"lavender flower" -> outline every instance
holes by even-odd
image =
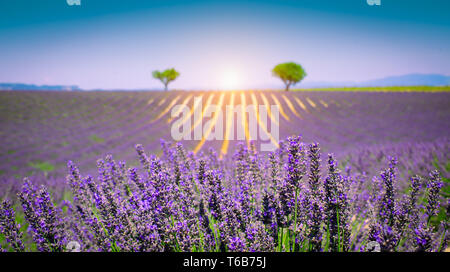
[[[25,217],[30,224],[30,227],[33,234],[33,239],[37,245],[39,251],[63,251],[66,243],[63,224],[60,216],[60,212],[55,208],[45,187],[42,187],[39,191],[34,187],[29,180],[25,179],[22,191],[19,195]]]
[[[308,184],[309,184],[309,188],[307,201],[308,205],[307,206],[308,214],[307,218],[308,222],[307,223],[309,231],[308,237],[310,245],[310,250],[316,252],[321,251],[322,237],[322,227],[323,217],[322,194],[319,181],[320,177],[320,149],[318,144],[314,143],[309,146],[308,156],[310,160],[310,168]]]
[[[348,188],[346,182],[337,168],[337,164],[333,157],[330,153],[328,156],[328,174],[324,182],[325,202],[324,212],[326,220],[327,230],[329,234],[329,251],[348,251],[349,247],[349,239],[350,235],[349,222],[349,205],[347,197]]]
[[[0,232],[15,251],[20,252],[25,251],[25,247],[23,243],[22,238],[23,234],[20,230],[20,225],[16,223],[15,218],[15,213],[11,206],[10,202],[6,200],[2,202],[0,209]]]
[[[428,222],[430,221],[432,216],[436,215],[437,212],[439,208],[439,193],[441,188],[443,184],[438,171],[434,169],[434,171],[430,173],[429,183],[428,181],[427,186],[428,192],[427,197],[426,214],[428,218],[427,220]]]

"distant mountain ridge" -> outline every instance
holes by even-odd
[[[59,91],[69,91],[82,90],[76,85],[37,85],[33,84],[15,83],[0,83],[0,90],[38,90]]]
[[[303,88],[315,88],[338,87],[374,87],[397,86],[445,86],[450,85],[450,76],[443,75],[439,74],[406,74],[408,75],[392,76],[377,79],[359,82],[312,82],[304,82],[297,85],[294,87]]]
[[[450,76],[448,76],[437,74],[409,74],[407,75],[397,76],[393,76],[367,81],[361,83],[362,85],[371,86],[407,86],[416,85],[439,86],[443,86],[450,85]]]

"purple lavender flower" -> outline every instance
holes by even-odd
[[[380,173],[384,187],[384,192],[379,200],[379,201],[375,217],[371,226],[369,237],[370,241],[377,241],[380,245],[382,251],[394,251],[399,239],[398,231],[395,227],[396,212],[395,207],[395,197],[394,184],[396,179],[395,170],[397,163],[396,158],[389,158],[389,167]]]
[[[60,211],[57,210],[50,198],[50,196],[45,187],[42,187],[39,191],[34,187],[29,180],[25,179],[24,182],[21,193],[18,194],[21,202],[25,217],[30,224],[30,226],[33,236],[33,240],[36,242],[38,250],[43,251],[63,251],[66,242],[63,223],[60,217]]]
[[[431,228],[422,223],[414,230],[415,232],[415,241],[416,251],[421,252],[429,251],[431,249],[432,243]]]
[[[329,233],[329,251],[348,251],[349,247],[350,230],[349,227],[349,205],[347,197],[348,188],[347,187],[347,183],[341,175],[339,170],[337,168],[337,164],[332,154],[328,154],[328,174],[324,183],[324,191],[325,205],[324,210],[327,228],[327,232]]]
[[[321,250],[322,242],[322,227],[323,217],[322,213],[323,211],[322,198],[323,198],[320,186],[320,155],[320,149],[318,144],[314,143],[309,146],[308,156],[310,160],[310,169],[308,182],[309,186],[308,194],[307,199],[307,223],[309,231],[308,237],[311,251],[317,252]]]
[[[397,164],[397,160],[395,158],[391,158],[389,162],[389,166],[386,170],[381,173],[381,177],[384,183],[385,189],[385,193],[384,193],[379,212],[380,220],[385,224],[391,227],[394,225],[395,205],[395,198],[394,185],[396,176],[395,175],[395,168]]]
[[[443,184],[440,176],[438,171],[435,170],[430,173],[429,178],[427,185],[427,200],[425,210],[426,222],[422,222],[414,229],[415,233],[415,243],[416,251],[433,251],[433,246],[434,226],[430,224],[432,218],[437,212],[439,208],[439,196],[440,190]],[[445,238],[445,232],[444,235]]]
[[[440,190],[442,187],[443,183],[438,171],[434,170],[435,171],[431,172],[429,176],[430,176],[429,181],[427,184],[427,188],[428,192],[427,197],[426,214],[428,218],[428,222],[430,221],[432,216],[436,215],[437,212],[439,208],[439,194]]]
[[[4,200],[1,205],[0,210],[0,232],[15,251],[20,252],[25,251],[25,247],[22,238],[23,234],[20,230],[20,225],[16,223],[15,218],[15,213],[9,201]]]

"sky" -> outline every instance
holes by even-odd
[[[162,84],[151,77],[151,71],[174,68],[180,72],[180,77],[168,86],[175,89],[242,89],[282,87],[282,82],[271,75],[271,69],[278,63],[292,61],[302,65],[308,75],[303,82],[357,82],[391,76],[415,73],[450,75],[450,1],[382,0],[380,6],[368,5],[366,0],[316,0],[202,1],[198,1],[81,0],[81,5],[68,5],[66,0],[0,0],[0,82],[12,83],[16,82],[43,85],[77,85],[84,89],[162,89]]]

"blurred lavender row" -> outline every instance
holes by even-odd
[[[137,166],[133,148],[136,143],[144,144],[150,152],[160,155],[159,139],[170,139],[170,112],[166,109],[176,97],[180,103],[187,98],[187,106],[193,107],[193,97],[202,95],[204,108],[209,97],[213,105],[218,103],[220,94],[216,92],[198,91],[182,92],[50,92],[2,91],[0,97],[0,176],[22,178],[45,173],[58,178],[65,178],[65,166],[68,160],[74,160],[84,172],[95,173],[95,160],[109,153]],[[421,143],[433,143],[440,138],[439,145],[446,144],[450,127],[450,95],[446,93],[399,93],[335,92],[288,92],[254,91],[235,96],[234,105],[241,104],[241,96],[249,104],[254,94],[257,103],[263,105],[265,100],[271,105],[279,105],[286,116],[280,114],[280,139],[284,139],[292,135],[301,135],[306,142],[320,142],[324,152],[334,152],[342,162],[349,153],[356,157],[358,150],[368,148],[373,154],[392,145],[394,149],[404,149],[403,145],[413,145]],[[218,151],[221,147],[223,141],[209,141],[202,148],[214,147]],[[181,141],[187,149],[194,149],[198,141]],[[225,92],[223,109],[230,103],[231,92]],[[229,145],[228,154],[233,154],[236,141]],[[166,115],[157,118],[163,111],[167,111]]]

